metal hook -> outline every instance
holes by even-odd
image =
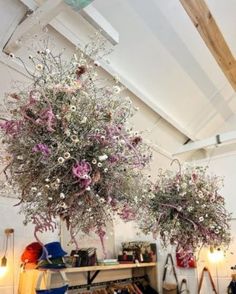
[[[170,164],[171,167],[175,161],[178,165],[179,169],[178,173],[181,175],[181,165],[180,161],[176,158],[172,160]]]

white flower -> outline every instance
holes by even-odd
[[[58,159],[58,163],[62,164],[63,162],[64,164],[64,158],[63,157],[59,157]]]
[[[48,200],[51,201],[54,199],[52,197],[48,197]]]
[[[60,193],[60,199],[65,199],[65,194],[64,193]]]
[[[70,153],[69,152],[65,152],[64,154],[64,158],[67,159],[71,158],[70,157]]]
[[[32,187],[31,190],[32,192],[36,192],[37,190],[37,188],[36,187]]]
[[[81,121],[82,124],[85,124],[87,122],[87,118],[88,117],[84,116]]]
[[[215,231],[216,234],[219,234],[219,230],[217,228]]]
[[[84,190],[89,191],[91,190],[91,187],[89,186]]]
[[[58,178],[57,177],[56,181],[58,184],[62,181]]]
[[[46,54],[50,54],[51,53],[50,49],[47,48],[45,51]]]
[[[99,166],[97,167],[102,167],[102,163],[100,162],[99,161],[97,165]]]
[[[187,211],[190,212],[193,210],[193,207],[191,206],[187,208]]]
[[[98,157],[99,161],[103,161],[107,160],[108,156],[105,154],[102,155]]]
[[[109,168],[104,168],[104,172],[107,173],[108,169]]]
[[[73,113],[74,112],[76,111],[76,106],[72,105],[71,104],[70,109]]]
[[[115,82],[118,83],[120,82],[120,77],[117,75],[116,75],[113,77]]]
[[[121,92],[121,88],[120,87],[116,85],[117,86],[113,86],[113,91],[115,94],[119,94]]]
[[[203,192],[201,191],[198,192],[198,197],[202,199],[204,196]]]
[[[202,217],[199,217],[199,222],[200,222],[204,221],[204,217],[200,216]]]
[[[36,67],[37,70],[40,71],[43,69],[43,65],[41,64],[37,64]]]
[[[92,162],[92,164],[97,164],[97,160],[95,159],[93,159]]]
[[[68,136],[70,136],[71,133],[69,129],[66,129],[64,133]]]
[[[100,63],[98,61],[94,61],[94,65],[96,66],[100,66]]]
[[[72,141],[76,143],[77,142],[79,141],[78,137],[76,135],[72,135],[71,138]]]
[[[9,57],[14,58],[15,56],[12,52],[11,54],[10,52]]]
[[[49,182],[51,181],[47,178],[46,177],[45,182],[49,183],[47,182]]]

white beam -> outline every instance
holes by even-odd
[[[218,146],[222,144],[231,144],[236,142],[236,131],[232,131],[232,132],[223,133],[209,138],[189,143],[180,147],[177,152],[172,155],[174,156],[186,153],[191,151],[195,151],[201,149],[214,146]]]
[[[91,4],[86,7],[80,11],[81,16],[96,29],[101,31],[102,35],[113,45],[117,45],[119,42],[119,34],[117,30],[115,30],[113,26],[103,17],[101,13],[100,13]],[[19,0],[26,6],[33,11],[34,11],[40,6],[41,8],[39,1],[35,0]]]
[[[33,34],[37,33],[45,26],[59,13],[61,9],[61,5],[63,2],[63,0],[56,0],[52,1],[48,0],[44,3],[38,8],[28,17],[20,24],[18,26],[9,41],[4,49],[4,51],[8,53],[13,52],[19,48],[21,43],[25,42],[26,39],[30,38]],[[32,2],[27,0],[28,4]]]

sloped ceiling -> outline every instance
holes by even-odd
[[[101,0],[95,0],[94,5],[120,33],[120,42],[111,58],[111,62],[118,71],[125,75],[145,93],[148,98],[165,112],[194,139],[201,139],[225,131],[235,129],[236,96],[232,88],[195,28],[179,1],[173,0],[164,1],[156,0],[143,1],[129,0],[115,0],[111,1]],[[235,1],[207,0],[209,6],[227,40],[234,52],[236,48],[236,39],[233,30],[236,20],[233,14],[235,10]]]

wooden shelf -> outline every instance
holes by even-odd
[[[79,267],[67,268],[62,271],[65,271],[67,273],[81,272],[96,271],[116,270],[123,269],[143,268],[148,267],[154,267],[158,264],[155,262],[152,262],[148,263],[140,263],[128,264],[110,265],[93,266],[83,267]]]
[[[156,261],[151,263],[125,264],[106,266],[105,265],[97,266],[82,267],[70,268],[63,269],[67,277],[69,286],[69,290],[85,289],[90,290],[90,288],[99,284],[106,284],[112,282],[121,281],[134,278],[148,276],[151,285],[154,289],[158,290],[157,279],[157,265]],[[31,270],[27,271],[23,271],[20,276],[20,290],[19,294],[33,294],[37,283],[38,275],[40,272],[40,270]],[[58,273],[61,270],[54,270],[50,270],[44,271],[44,278],[41,286],[44,288],[49,286],[46,285],[51,285],[52,288],[60,287],[62,282],[61,277]],[[29,290],[29,286],[33,290],[31,291]]]

